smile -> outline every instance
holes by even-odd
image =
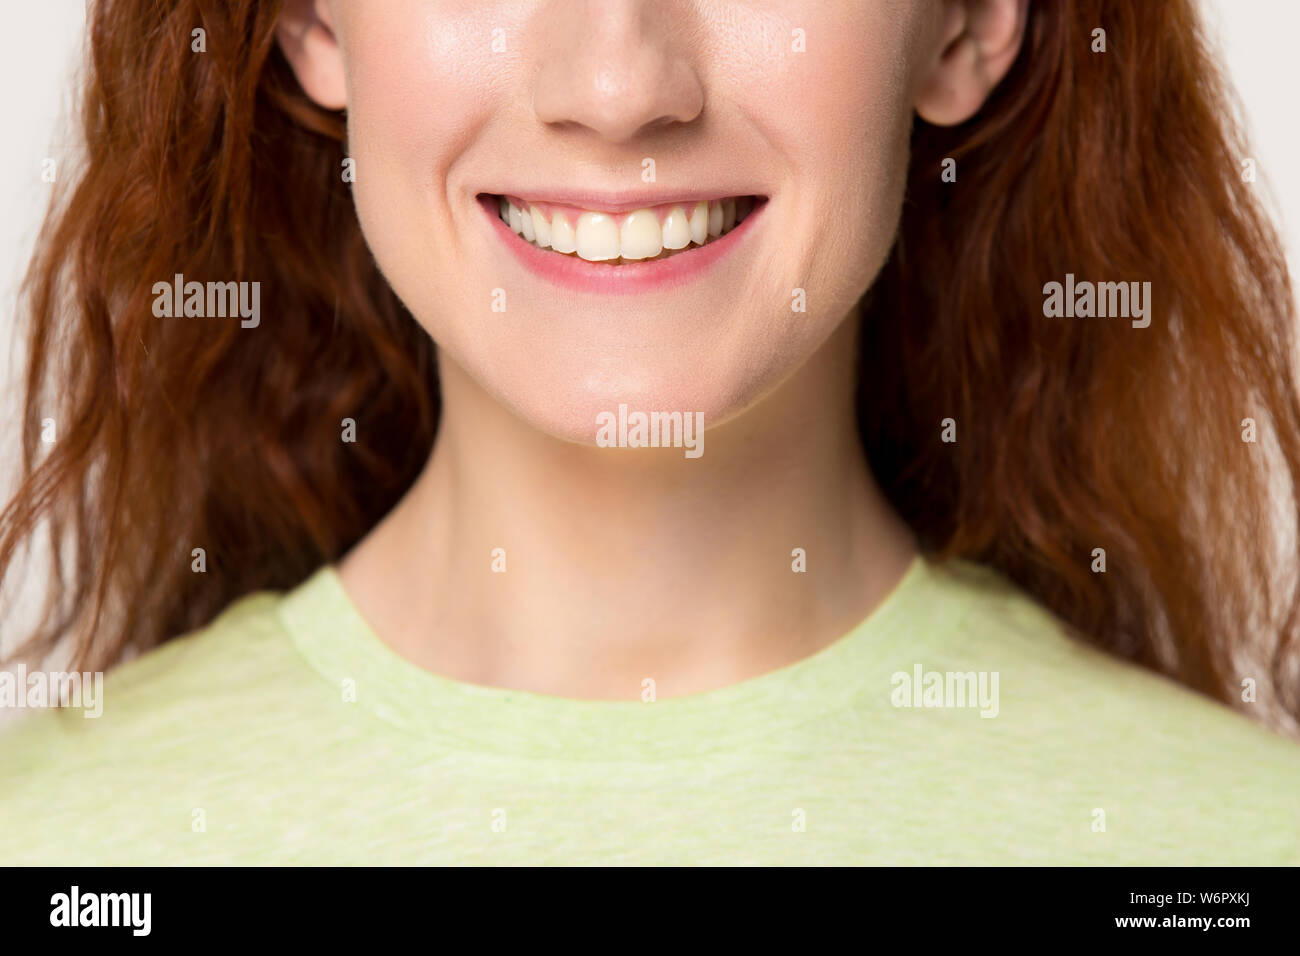
[[[747,218],[755,204],[755,197],[746,196],[682,203],[666,203],[621,213],[591,210],[505,196],[497,196],[499,217],[512,231],[536,247],[565,255],[575,255],[583,260],[617,266],[633,262],[668,258],[703,246],[729,233]]]
[[[555,199],[526,198],[513,194],[481,193],[477,199],[511,253],[536,275],[580,291],[603,293],[648,291],[689,281],[714,265],[751,230],[768,201],[763,195],[676,198],[666,202],[620,201],[612,208],[596,201],[591,206],[579,201],[560,202]]]

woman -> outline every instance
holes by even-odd
[[[1291,293],[1279,243],[1261,214],[1191,2],[960,0],[451,3],[326,0],[101,0],[92,14],[84,176],[51,221],[32,272],[25,482],[3,517],[3,566],[52,528],[51,608],[14,658],[45,659],[61,640],[83,671],[111,666],[98,720],[70,708],[25,720],[4,739],[3,858],[28,862],[821,863],[1297,863],[1296,481],[1300,457]]]

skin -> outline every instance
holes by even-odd
[[[638,699],[648,677],[664,697],[715,689],[791,663],[836,641],[872,612],[901,578],[916,553],[912,535],[881,498],[863,457],[853,412],[856,305],[889,254],[900,213],[913,117],[954,124],[972,116],[1013,62],[1022,38],[1027,0],[454,0],[287,0],[278,37],[306,92],[326,108],[347,108],[356,206],[365,237],[389,283],[438,344],[444,417],[430,462],[407,496],[339,565],[344,587],[381,640],[417,665],[459,680],[580,698]],[[620,298],[566,291],[524,271],[487,227],[478,193],[582,187],[600,193],[641,188],[642,158],[654,158],[661,199],[704,185],[721,196],[758,193],[770,199],[744,246],[687,285]],[[679,449],[597,448],[595,416],[622,403],[633,409],[702,411],[707,429],[703,457],[688,460]],[[793,548],[805,549],[808,573],[792,573]],[[507,573],[491,572],[492,549],[505,549]],[[795,288],[806,290],[807,312],[790,311]],[[494,289],[506,289],[506,312],[491,311]],[[804,30],[806,52],[791,51],[794,28]],[[493,52],[493,30],[502,30],[507,49]]]

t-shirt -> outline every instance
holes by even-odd
[[[656,700],[590,701],[469,684],[428,672],[394,653],[368,627],[329,565],[287,593],[257,593],[233,604],[208,626],[109,672],[98,719],[74,709],[40,711],[0,734],[0,862],[17,864],[1300,864],[1300,745],[1201,695],[1085,645],[1044,609],[993,572],[960,561],[939,565],[918,557],[888,597],[849,634],[793,664],[717,690]]]

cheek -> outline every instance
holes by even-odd
[[[485,91],[507,67],[506,58],[492,52],[488,41],[494,25],[510,26],[510,14],[494,15],[486,3],[440,3],[435,12],[425,0],[397,0],[386,7],[386,17],[368,17],[351,6],[343,43],[348,79],[348,153],[355,162],[354,202],[365,237],[380,267],[398,295],[422,321],[438,312],[437,304],[456,292],[461,275],[456,266],[459,223],[453,222],[447,187],[455,160],[471,146],[484,120]]]
[[[907,33],[896,24],[879,24],[880,8],[872,4],[861,4],[875,15],[851,18],[848,25],[826,30],[821,51],[804,54],[807,65],[790,78],[787,108],[791,123],[784,128],[784,142],[792,164],[805,171],[807,181],[816,184],[815,201],[800,211],[820,219],[827,254],[839,258],[852,253],[878,264],[891,245],[905,185],[912,114],[908,66]]]
[[[762,126],[764,136],[778,152],[789,177],[781,202],[782,231],[787,238],[761,273],[775,280],[766,291],[771,301],[785,303],[784,315],[771,310],[766,354],[770,368],[800,360],[824,340],[870,286],[888,256],[897,231],[907,179],[912,113],[913,24],[891,7],[854,1],[831,15],[789,18],[788,24],[802,24],[807,51],[782,57],[782,69],[745,72],[744,81],[731,87],[744,112]],[[805,290],[807,313],[796,322],[789,321],[793,287]],[[792,26],[782,32],[790,43],[796,41]]]

